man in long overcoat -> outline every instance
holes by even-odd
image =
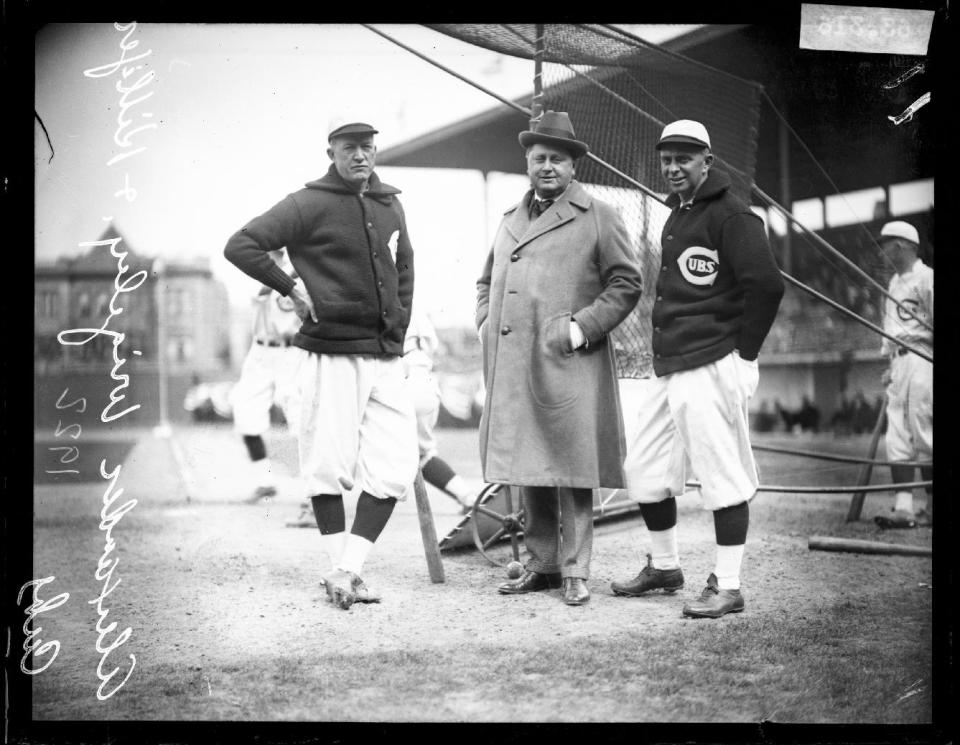
[[[574,179],[574,161],[586,153],[589,146],[576,139],[567,113],[549,111],[518,139],[525,149],[531,188],[519,203],[505,213],[478,284],[477,324],[483,345],[486,400],[480,426],[480,448],[485,482],[519,485],[525,514],[524,539],[531,558],[522,577],[497,588],[508,595],[560,587],[566,604],[579,605],[587,601],[593,526],[593,488],[623,488],[625,444],[613,350],[606,335],[632,311],[642,292],[639,267],[622,221],[612,206],[594,198]]]

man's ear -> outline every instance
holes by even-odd
[[[712,152],[708,152],[705,156],[704,161],[705,164],[708,168],[712,166],[714,162],[714,155]]]
[[[334,159],[333,151],[332,147],[328,147],[326,151],[328,157],[332,162]]]

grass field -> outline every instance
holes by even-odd
[[[134,632],[113,663],[124,666],[128,649],[139,661],[127,684],[110,700],[97,701],[94,598],[100,586],[93,575],[104,541],[97,525],[102,486],[42,484],[35,487],[35,565],[38,576],[56,575],[55,592],[69,590],[75,599],[43,618],[44,637],[63,642],[59,660],[32,681],[37,720],[212,720],[426,722],[760,722],[921,724],[932,722],[932,631],[933,563],[930,558],[809,551],[809,535],[828,535],[931,546],[931,529],[880,532],[870,518],[893,503],[888,492],[868,496],[861,521],[845,523],[849,495],[760,494],[754,499],[743,577],[746,612],[714,621],[682,618],[683,601],[698,594],[713,561],[712,519],[692,491],[679,499],[680,548],[687,585],[678,595],[631,599],[612,596],[609,581],[633,575],[645,559],[647,531],[636,516],[597,526],[590,603],[580,609],[564,606],[555,591],[516,598],[496,595],[504,574],[472,549],[444,554],[445,583],[429,582],[413,500],[400,504],[367,565],[367,580],[384,594],[384,602],[340,611],[328,603],[315,581],[325,569],[312,530],[284,528],[284,520],[296,515],[299,494],[285,494],[270,504],[247,505],[241,446],[226,427],[178,429],[177,434],[205,497],[185,502],[164,443],[145,435],[124,462],[125,492],[139,502],[114,530],[121,583],[111,598],[111,618]],[[764,484],[853,484],[858,468],[763,452],[759,457]],[[479,478],[475,430],[441,430],[440,450],[466,477]],[[759,436],[756,442],[866,455],[867,438]],[[461,519],[452,500],[429,490],[438,537]],[[268,443],[275,457],[290,467],[296,455],[289,437],[278,431]],[[882,467],[873,480],[889,478]]]

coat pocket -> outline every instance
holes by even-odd
[[[550,318],[540,327],[537,340],[533,347],[533,357],[530,361],[528,383],[531,395],[536,403],[543,407],[553,408],[567,405],[578,399],[583,385],[582,361],[580,357],[572,348],[569,333],[571,313],[566,312]]]

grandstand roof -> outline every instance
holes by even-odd
[[[744,79],[759,82],[770,100],[761,104],[756,173],[757,185],[776,199],[782,200],[780,158],[781,137],[788,126],[797,136],[789,136],[790,198],[794,200],[933,176],[932,112],[921,110],[913,121],[896,127],[886,117],[899,113],[930,86],[930,78],[921,74],[900,89],[884,90],[881,83],[891,80],[920,59],[914,57],[806,50],[799,48],[796,22],[780,25],[704,26],[659,45],[663,48]],[[380,151],[377,163],[384,166],[444,167],[522,173],[522,159],[518,157],[516,134],[527,127],[527,117],[502,103],[490,109]],[[516,103],[529,107],[530,95],[514,99]],[[773,106],[784,116],[784,125]]]

